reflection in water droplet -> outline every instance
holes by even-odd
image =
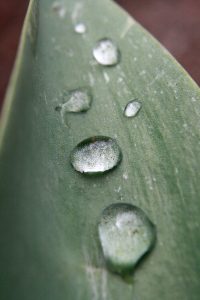
[[[137,115],[137,114],[140,110],[142,106],[142,104],[136,100],[133,100],[129,102],[126,106],[124,110],[124,115],[127,117],[133,117]]]
[[[78,88],[80,89],[73,90],[68,93],[65,96],[64,94],[64,98],[66,102],[61,105],[61,113],[64,114],[68,112],[74,112],[72,113],[80,112],[84,112],[88,110],[91,107],[92,99],[91,95],[88,89],[84,88]]]
[[[156,235],[155,227],[142,210],[139,208],[130,204],[122,203],[118,203],[108,206],[103,212],[98,227],[99,237],[106,262],[109,268],[114,272],[124,274],[133,271],[134,267],[144,254],[150,251],[154,244],[155,243]]]
[[[76,170],[82,173],[93,174],[100,174],[110,170],[117,166],[120,163],[122,156],[120,149],[116,141],[110,137],[100,136],[96,136],[87,139],[78,144],[74,149],[71,154],[71,162],[75,170]]]
[[[93,55],[97,62],[102,65],[109,66],[116,65],[118,62],[119,64],[120,57],[120,53],[117,47],[113,42],[112,40],[108,39],[105,38],[98,41],[96,45],[93,49]]]
[[[66,14],[66,9],[63,3],[58,1],[55,1],[52,5],[52,10],[56,13],[57,13],[60,18],[64,18]]]
[[[84,34],[86,31],[86,27],[84,23],[77,23],[74,27],[75,32],[80,34]]]

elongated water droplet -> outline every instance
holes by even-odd
[[[129,102],[126,106],[124,110],[124,115],[127,117],[135,117],[138,113],[140,110],[142,106],[142,105],[139,101],[135,100],[133,100]]]
[[[80,34],[84,34],[86,31],[86,27],[84,23],[77,23],[74,27],[75,32]]]
[[[52,9],[56,14],[57,12],[57,14],[60,18],[64,18],[66,14],[66,9],[63,3],[59,1],[55,1],[52,5]]]
[[[93,55],[97,62],[102,65],[109,66],[115,65],[118,63],[119,63],[120,58],[120,54],[119,50],[112,40],[106,38],[98,41],[96,45],[93,49]]]
[[[134,267],[144,254],[150,251],[154,244],[155,243],[156,235],[155,227],[142,210],[139,208],[130,204],[122,203],[117,203],[111,205],[104,210],[101,217],[98,228],[99,236],[104,256],[108,266],[113,272],[124,274],[133,271]]]
[[[68,112],[76,113],[79,112],[84,112],[88,110],[91,106],[92,101],[92,97],[88,89],[84,88],[80,88],[75,90],[70,91],[65,95],[63,97],[66,102],[61,105],[61,113],[64,114]]]
[[[103,173],[112,169],[120,163],[122,156],[120,149],[116,141],[110,137],[100,136],[94,136],[83,141],[77,145],[74,149],[71,154],[71,162],[74,168],[78,171],[82,173],[92,174]]]

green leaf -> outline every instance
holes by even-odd
[[[0,300],[7,300],[91,300],[132,299],[153,300],[157,299],[168,300],[198,300],[200,292],[199,278],[200,274],[200,230],[199,226],[200,212],[200,174],[199,170],[200,160],[199,150],[200,144],[200,100],[198,87],[172,57],[142,28],[114,3],[108,0],[62,0],[67,12],[63,18],[52,7],[52,0],[31,1],[24,27],[18,57],[7,95],[1,120],[0,173],[0,235],[1,239],[0,258],[1,263],[0,282]],[[131,283],[108,271],[105,267],[97,233],[97,226],[102,210],[109,205],[118,202],[126,202],[140,207],[157,227],[157,242],[151,254],[135,270]],[[119,167],[109,173],[100,176],[88,177],[76,172],[70,164],[70,153],[81,140],[101,134],[116,139],[123,153],[123,160]],[[63,101],[62,94],[77,88],[89,88],[93,98],[91,109],[84,113],[69,114],[63,118],[59,111],[55,110]],[[111,67],[105,67],[97,64],[92,55],[92,50],[97,41],[103,38],[111,38],[120,49],[121,59],[118,65]],[[124,108],[129,101],[136,98],[142,103],[142,108],[135,118],[126,118],[123,113]],[[81,35],[74,32],[74,25],[81,21],[88,27],[85,34]]]

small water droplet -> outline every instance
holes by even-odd
[[[123,78],[121,77],[119,77],[117,81],[119,83],[123,82]]]
[[[146,74],[146,70],[142,70],[139,74],[140,76],[141,74],[141,76]]]
[[[61,110],[62,114],[66,113],[67,112],[77,113],[78,112],[85,112],[91,107],[92,99],[91,95],[88,89],[84,88],[80,88],[68,92],[67,94],[63,96],[66,102],[61,105]]]
[[[123,179],[127,180],[128,178],[128,174],[126,173],[123,174]]]
[[[124,110],[124,115],[127,117],[135,117],[140,110],[142,106],[142,105],[139,101],[135,100],[133,100],[129,102],[126,106]]]
[[[55,1],[52,5],[52,9],[56,14],[57,12],[57,14],[60,18],[64,18],[66,14],[66,9],[63,3],[58,1]]]
[[[124,274],[133,271],[134,267],[143,256],[152,249],[156,239],[156,232],[155,227],[143,211],[139,208],[130,204],[122,203],[117,203],[109,206],[103,212],[98,227],[99,237],[105,260],[109,268],[114,272]]]
[[[110,66],[115,65],[118,63],[119,63],[120,58],[120,54],[119,50],[112,40],[106,38],[104,39],[99,40],[93,49],[93,55],[97,62],[102,65],[106,66]]]
[[[84,34],[86,31],[86,27],[84,23],[77,23],[74,27],[75,32],[80,34]]]
[[[113,190],[117,193],[120,193],[121,189],[121,186],[117,187],[119,188],[117,188]]]
[[[83,141],[77,145],[74,149],[71,154],[71,162],[75,170],[76,170],[82,173],[93,174],[100,174],[110,170],[117,166],[120,162],[122,157],[121,151],[116,141],[110,137],[100,136],[94,136]]]

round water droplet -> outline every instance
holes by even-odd
[[[84,34],[86,31],[86,27],[84,23],[77,23],[74,27],[75,32],[80,34]]]
[[[122,203],[117,203],[109,206],[103,212],[98,227],[99,237],[105,259],[109,268],[114,272],[122,274],[133,271],[134,267],[144,254],[148,252],[154,245],[156,237],[155,227],[142,210],[139,208],[130,204]]]
[[[122,156],[120,149],[116,141],[110,137],[100,136],[94,136],[83,141],[76,146],[72,152],[71,157],[71,162],[74,168],[78,171],[82,173],[93,174],[99,174],[104,173],[114,168],[120,163]]]
[[[84,112],[88,110],[91,107],[92,99],[91,95],[88,89],[84,88],[80,88],[75,90],[70,91],[65,95],[63,96],[66,102],[61,105],[61,113],[63,114],[67,112],[71,112],[75,113],[80,112]]]
[[[102,65],[109,66],[115,65],[118,63],[119,63],[120,58],[120,54],[119,50],[112,40],[108,39],[105,38],[98,41],[96,45],[93,49],[93,55],[97,62]]]
[[[140,110],[142,106],[142,105],[139,101],[135,100],[133,100],[129,102],[126,106],[124,110],[124,115],[127,117],[135,117],[138,113]]]

